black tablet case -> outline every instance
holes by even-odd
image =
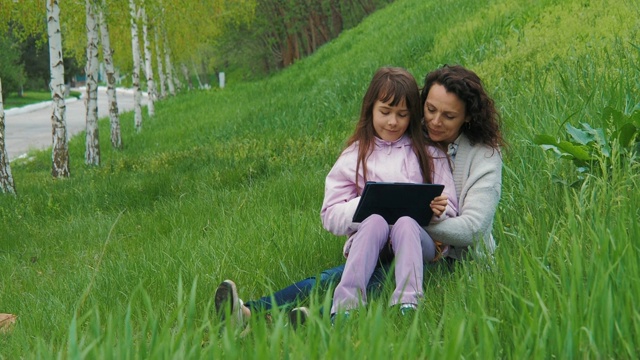
[[[353,222],[361,222],[369,216],[373,214],[381,215],[389,224],[394,224],[401,216],[409,216],[418,222],[419,225],[424,226],[428,225],[432,217],[433,213],[430,207],[430,202],[442,193],[445,185],[437,184],[411,183],[367,182],[364,189],[359,203],[353,218]]]

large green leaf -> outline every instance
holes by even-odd
[[[546,134],[538,134],[534,136],[533,142],[537,145],[557,145],[557,141],[556,138],[550,135]]]
[[[581,123],[581,124],[587,133],[591,134],[596,142],[602,145],[606,144],[607,142],[604,134],[604,130],[601,128],[594,129],[587,123]]]
[[[586,146],[576,145],[570,142],[566,141],[562,141],[558,144],[558,148],[562,151],[567,153],[579,160],[585,161],[592,160],[592,158]]]
[[[625,123],[617,132],[617,137],[619,142],[621,146],[625,148],[630,146],[632,141],[634,137],[638,132],[638,130],[634,124],[630,123]]]
[[[566,124],[566,127],[567,131],[575,141],[582,145],[586,145],[594,140],[594,136],[588,132],[580,129],[576,128],[569,124]]]
[[[550,145],[542,144],[541,147],[544,151],[551,151],[559,157],[564,157],[566,158],[568,154],[564,153],[559,150],[557,146],[553,145]]]
[[[606,122],[612,121],[614,125],[617,125],[625,121],[625,115],[621,112],[609,106],[607,106],[603,111],[603,119]]]
[[[637,127],[640,127],[640,110],[635,110],[630,117],[630,121]]]

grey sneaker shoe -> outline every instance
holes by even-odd
[[[310,315],[310,310],[306,307],[299,307],[292,309],[289,313],[289,320],[291,325],[294,330],[301,326],[305,324]]]
[[[417,305],[415,304],[410,303],[406,303],[401,305],[399,310],[402,316],[411,316],[416,314],[417,310]]]
[[[246,320],[242,311],[243,303],[241,299],[239,299],[236,286],[234,282],[230,280],[224,280],[218,287],[215,294],[215,304],[216,312],[224,323],[226,316],[230,316],[230,320],[233,325],[240,329],[245,325]]]
[[[331,314],[330,319],[332,327],[333,326],[338,322],[345,322],[349,320],[351,316],[351,311],[347,310],[340,313],[335,313]]]

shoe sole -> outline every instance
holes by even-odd
[[[294,330],[301,326],[305,324],[309,316],[308,310],[306,309],[295,308],[289,312],[289,320],[291,325]]]
[[[234,314],[236,310],[237,296],[237,292],[236,287],[234,282],[230,280],[225,280],[220,284],[216,290],[215,297],[214,299],[216,311],[220,316],[222,321],[224,321],[226,316],[226,308],[227,304],[230,304],[229,314]]]

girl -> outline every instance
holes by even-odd
[[[346,264],[320,273],[319,282],[325,286],[343,277],[334,295],[333,315],[340,309],[347,311],[367,302],[365,287],[380,259],[387,262],[394,254],[396,259],[396,289],[390,304],[400,304],[402,313],[413,310],[422,296],[423,262],[434,261],[439,255],[431,238],[412,218],[401,217],[392,228],[379,216],[373,215],[358,224],[351,221],[366,181],[427,182],[445,184],[443,195],[435,199],[430,205],[434,213],[433,223],[456,215],[457,199],[447,156],[436,148],[426,145],[421,123],[423,106],[415,79],[406,70],[398,68],[381,68],[376,73],[363,100],[360,119],[344,150],[326,179],[325,197],[321,213],[323,227],[337,235],[350,235],[343,252],[347,259]],[[245,303],[239,297],[235,283],[229,279],[219,284],[215,294],[215,309],[223,319],[230,314],[232,324],[240,328],[245,326],[253,312],[269,311],[274,306],[290,306],[307,296],[316,283],[316,277],[312,276],[270,295]],[[309,309],[299,306],[289,313],[293,324],[304,321],[309,314]]]
[[[392,227],[379,215],[373,214],[360,223],[353,223],[352,219],[366,181],[407,182],[419,183],[428,182],[444,184],[445,188],[442,196],[438,197],[430,204],[436,221],[455,216],[457,209],[457,200],[452,176],[447,157],[444,153],[432,146],[427,146],[422,131],[422,104],[418,87],[414,77],[404,69],[385,67],[376,72],[364,97],[359,120],[354,133],[348,140],[346,148],[339,157],[326,179],[325,194],[321,215],[323,226],[335,235],[349,235],[344,250],[346,264],[341,280],[335,290],[331,312],[333,320],[335,313],[348,311],[366,303],[366,286],[378,262],[389,250],[396,259],[395,273],[396,287],[391,300],[391,305],[399,305],[402,313],[415,309],[422,296],[423,262],[431,261],[437,256],[434,242],[424,229],[411,217],[401,217]]]

